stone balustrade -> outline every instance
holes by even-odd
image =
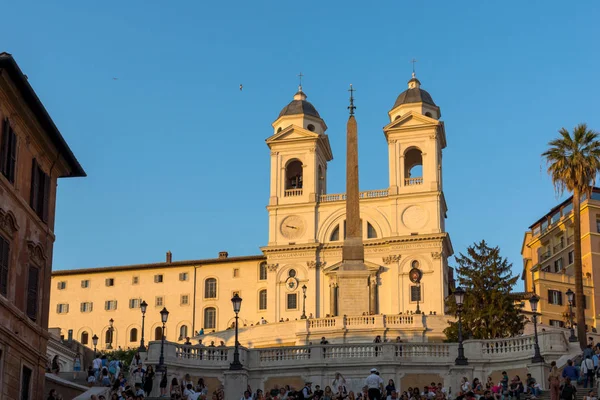
[[[293,197],[302,196],[303,190],[303,189],[299,188],[301,189],[288,189],[284,191],[284,197]]]
[[[423,178],[421,177],[417,177],[413,178],[405,178],[404,184],[406,185],[404,186],[410,186],[419,185],[423,184]]]
[[[359,193],[359,199],[365,199],[376,198],[387,197],[389,193],[388,189],[383,189],[379,190],[373,190],[363,191]],[[338,193],[336,194],[324,194],[319,196],[319,202],[326,202],[341,201],[346,200],[346,193]]]

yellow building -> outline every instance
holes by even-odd
[[[568,327],[569,305],[566,294],[568,288],[575,292],[573,264],[574,259],[573,244],[573,214],[572,197],[555,207],[533,224],[525,234],[522,247],[522,253],[524,265],[522,277],[526,292],[534,292],[540,296],[538,310],[541,314],[541,323],[555,326]],[[581,228],[583,283],[584,287],[586,324],[589,328],[596,328],[598,319],[596,310],[600,300],[600,293],[594,293],[595,280],[600,278],[600,256],[600,189],[594,188],[590,199],[584,197],[581,203]]]
[[[200,330],[222,330],[231,326],[234,317],[230,300],[234,292],[239,292],[243,302],[240,318],[247,327],[263,319],[272,322],[299,319],[304,314],[315,318],[338,315],[340,292],[338,273],[345,234],[345,193],[332,194],[327,192],[328,164],[333,158],[325,122],[300,87],[291,102],[283,108],[272,125],[272,135],[265,141],[270,150],[270,190],[267,207],[269,222],[268,242],[261,255],[189,261],[53,272],[50,326],[60,327],[66,336],[70,329],[77,339],[90,345],[92,335],[98,334],[101,349],[110,342],[109,319],[114,321],[113,346],[132,347],[140,340],[141,318],[138,301],[143,298],[149,305],[145,325],[146,341],[160,337],[159,310],[166,306],[170,313],[166,331],[169,340],[181,339]],[[362,312],[395,315],[421,310],[442,315],[445,311],[444,301],[454,283],[446,259],[454,253],[449,237],[445,230],[446,205],[442,187],[442,151],[446,146],[446,135],[439,108],[414,75],[387,115],[388,122],[383,131],[387,142],[389,182],[388,188],[360,192],[360,212],[364,242],[364,262],[369,273],[363,290],[369,293],[368,307]],[[422,277],[419,284],[412,282],[408,273],[413,269],[420,269]]]

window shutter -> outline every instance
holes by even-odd
[[[32,320],[36,320],[37,316],[38,306],[38,290],[39,272],[38,268],[30,266],[29,268],[28,285],[27,308],[27,314]]]
[[[114,310],[118,309],[117,308],[117,300],[115,300],[114,303]]]
[[[553,304],[552,291],[553,290],[548,290],[548,302],[549,304]]]
[[[60,313],[60,304],[57,304],[56,311],[58,313]]]
[[[562,305],[563,304],[562,301],[562,292],[558,291],[557,290],[558,296],[558,305]]]
[[[16,136],[14,132],[10,127],[7,120],[5,132],[10,142],[8,149],[9,153],[7,157],[7,177],[10,182],[14,183],[15,179],[16,159]]]
[[[30,202],[30,206],[37,212],[38,199],[39,193],[39,183],[38,166],[35,157],[32,161],[31,182]]]
[[[68,313],[69,311],[69,304],[67,304],[66,307],[66,311],[64,312]]]
[[[42,199],[41,210],[42,214],[41,215],[43,222],[47,223],[48,221],[49,204],[50,190],[50,176],[42,172],[40,177],[44,180],[43,185]]]
[[[83,312],[84,310],[84,303],[80,303],[80,312]]]
[[[8,281],[9,247],[9,242],[2,237],[0,237],[0,292],[3,296],[7,296]]]
[[[8,128],[8,119],[5,118],[2,122],[0,133],[1,137],[0,158],[0,172],[6,176],[7,175],[8,155],[9,151]]]
[[[93,311],[93,302],[90,302],[89,305],[89,310],[90,312]]]

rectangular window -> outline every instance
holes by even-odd
[[[573,264],[574,260],[574,251],[570,251],[568,254],[568,265],[569,265]]]
[[[180,304],[183,305],[188,305],[189,303],[189,295],[181,295]]]
[[[59,314],[63,314],[68,313],[69,309],[69,305],[67,304],[57,304],[57,313]]]
[[[4,237],[0,236],[0,294],[5,297],[7,297],[8,282],[9,268],[9,243]]]
[[[21,394],[20,399],[23,400],[30,400],[31,384],[32,370],[29,368],[25,366],[22,367],[21,378]]]
[[[559,320],[552,320],[552,319],[549,321],[551,326],[562,328],[564,327],[564,322]]]
[[[132,309],[140,308],[140,299],[130,299],[129,302],[129,308]]]
[[[10,182],[14,184],[15,180],[16,158],[16,136],[14,131],[11,127],[7,118],[3,120],[0,132],[2,136],[0,144],[0,170],[7,179]]]
[[[114,286],[114,278],[108,278],[105,280],[105,284],[107,287],[111,287]]]
[[[38,309],[39,283],[39,269],[33,266],[30,266],[28,275],[27,298],[27,313],[28,317],[34,321],[37,319]]]
[[[89,288],[90,286],[90,281],[88,280],[82,280],[81,283],[81,288]]]
[[[562,257],[554,261],[554,272],[556,273],[560,272],[563,268],[563,261]]]
[[[163,275],[161,274],[156,274],[158,275],[154,275],[154,282],[157,283],[162,283],[163,281]]]
[[[562,305],[562,292],[554,290],[548,290],[548,302],[549,304],[558,305]]]
[[[267,291],[268,290],[264,289],[259,292],[259,310],[266,310],[267,308]]]
[[[179,280],[182,281],[188,281],[188,273],[186,272],[184,272],[179,274]]]
[[[115,300],[107,300],[109,301],[105,301],[105,310],[109,311],[113,311],[117,309],[117,301]]]
[[[48,207],[50,187],[50,177],[44,173],[42,169],[34,158],[32,161],[31,187],[30,198],[30,205],[43,222],[48,222]]]
[[[238,278],[239,276],[240,271],[239,268],[234,268],[233,271],[233,276],[234,278]]]
[[[162,306],[163,306],[163,297],[161,296],[157,296],[155,299],[155,306],[159,307]]]
[[[133,278],[132,276],[132,285],[136,285],[139,284],[139,278],[138,276],[134,276]]]
[[[80,305],[80,311],[84,313],[87,313],[92,311],[93,307],[93,303],[91,302],[82,302]]]
[[[293,310],[297,309],[297,294],[295,293],[288,293],[287,296],[287,309]]]
[[[259,267],[259,280],[267,280],[267,264],[266,262],[262,262]]]
[[[62,281],[58,282],[57,286],[58,290],[62,290],[66,289],[67,284],[66,281]]]
[[[411,288],[410,294],[411,296],[411,302],[415,302],[419,301],[420,302],[422,301],[421,294],[421,287],[416,285],[412,285]]]

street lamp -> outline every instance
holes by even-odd
[[[544,361],[543,357],[541,356],[540,351],[538,340],[537,325],[537,309],[540,298],[534,293],[529,300],[531,308],[533,314],[534,330],[534,356],[532,359],[532,363],[543,363]]]
[[[109,334],[109,341],[106,347],[106,349],[112,349],[113,335],[113,328],[114,320],[111,318],[109,321],[109,326],[108,330]]]
[[[142,319],[141,336],[141,340],[139,350],[141,352],[145,352],[146,350],[144,339],[144,330],[145,314],[147,309],[147,305],[148,305],[144,300],[140,305],[141,310],[142,314]]]
[[[420,282],[417,282],[418,294],[417,300],[417,304],[415,314],[421,314],[420,307],[421,290],[420,286]]]
[[[464,301],[465,291],[462,287],[458,287],[454,292],[455,299],[457,307],[458,321],[458,339],[459,343],[458,348],[458,356],[455,360],[455,365],[468,365],[468,359],[464,355],[463,341],[462,332],[462,309]]]
[[[165,325],[168,319],[168,317],[169,313],[165,306],[163,308],[160,313],[161,317],[162,325],[161,350],[158,369],[162,371],[164,371],[164,353],[165,331]]]
[[[570,329],[570,333],[569,342],[578,342],[578,338],[575,335],[574,331],[573,312],[572,307],[573,309],[574,292],[569,288],[566,293],[569,304],[569,313]]]
[[[233,361],[230,365],[230,370],[239,370],[244,369],[240,361],[239,356],[238,328],[238,314],[241,308],[242,299],[236,292],[231,300],[233,306],[233,310],[235,314],[235,339],[234,356]]]
[[[97,351],[97,348],[98,338],[96,334],[94,334],[93,338],[92,336],[92,340],[94,347],[94,353],[98,352]]]
[[[306,319],[307,317],[305,313],[305,308],[306,296],[306,292],[307,288],[306,285],[304,285],[302,286],[303,296],[303,309],[301,317],[301,319]]]

